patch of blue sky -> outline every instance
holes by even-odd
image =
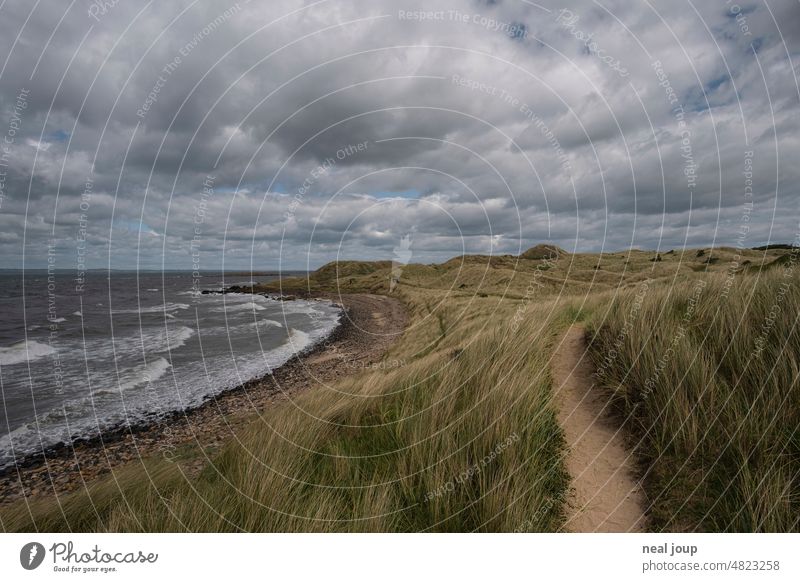
[[[732,91],[728,93],[719,93],[718,90],[731,80],[728,74],[726,73],[707,81],[702,88],[695,86],[690,89],[686,94],[683,100],[686,110],[698,113],[703,112],[709,109],[729,105],[736,101],[736,93]]]
[[[63,129],[60,129],[47,135],[43,138],[47,141],[60,142],[64,142],[68,140],[71,134]]]
[[[131,232],[135,232],[139,231],[144,233],[155,232],[148,224],[138,220],[127,220],[119,219],[114,221],[114,229],[125,230]]]
[[[371,195],[377,198],[394,198],[417,199],[421,197],[421,193],[416,189],[407,189],[409,190],[395,191],[381,191],[373,192]]]
[[[756,6],[743,6],[735,5],[737,9],[730,9],[726,12],[726,16],[730,19],[736,19],[738,15],[745,16],[752,13],[756,11]]]

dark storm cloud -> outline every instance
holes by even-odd
[[[5,63],[0,76],[1,140],[5,140],[0,212],[0,246],[4,266],[43,265],[49,242],[55,241],[60,267],[74,268],[77,238],[86,233],[89,266],[192,268],[191,251],[200,249],[203,267],[261,267],[317,265],[333,258],[389,258],[401,237],[411,233],[415,261],[441,260],[462,252],[512,252],[548,238],[572,250],[743,243],[749,246],[795,238],[800,166],[797,162],[799,93],[795,62],[800,46],[800,10],[795,2],[698,3],[694,2],[481,2],[196,2],[77,2],[72,6],[53,0],[33,4],[14,0],[0,8],[0,55]],[[742,240],[742,216],[752,217]]]

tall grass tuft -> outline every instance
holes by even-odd
[[[632,436],[642,467],[652,526],[657,530],[722,532],[795,531],[800,530],[800,332],[798,328],[800,289],[791,267],[753,274],[717,275],[671,285],[656,285],[624,293],[593,317],[591,351],[601,382],[610,389],[615,408]]]

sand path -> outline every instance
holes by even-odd
[[[552,368],[559,421],[564,430],[569,450],[565,463],[572,478],[572,491],[568,502],[566,530],[574,532],[638,532],[644,530],[644,495],[634,476],[632,468],[633,460],[615,423],[608,417],[607,400],[594,385],[593,368],[586,351],[585,331],[581,326],[573,325],[564,336],[554,356]]]

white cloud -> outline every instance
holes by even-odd
[[[201,232],[205,264],[219,264],[224,250],[231,268],[255,264],[266,267],[315,265],[341,253],[351,258],[389,258],[400,237],[414,227],[415,256],[437,261],[462,252],[487,252],[493,239],[507,253],[549,237],[568,248],[593,250],[640,246],[723,243],[736,241],[745,197],[745,153],[752,150],[754,222],[747,243],[794,239],[800,180],[797,158],[800,93],[796,76],[800,12],[797,3],[741,3],[744,14],[737,20],[727,4],[687,2],[571,2],[571,25],[558,20],[562,4],[520,2],[323,2],[310,6],[297,1],[243,4],[231,16],[218,20],[229,4],[154,3],[144,10],[137,3],[120,3],[95,23],[80,5],[67,12],[54,0],[35,5],[12,0],[0,8],[0,45],[10,57],[0,83],[0,107],[10,115],[20,88],[31,92],[15,135],[0,220],[3,232],[27,230],[29,265],[42,259],[43,240],[54,233],[66,258],[84,213],[97,257],[111,239],[113,264],[129,267],[144,256],[155,265],[184,266],[205,179],[213,177],[214,191]],[[23,251],[20,237],[4,236],[0,242],[6,266],[16,266]],[[113,224],[144,224],[146,235],[111,228]],[[434,13],[426,20],[401,18],[398,11]],[[85,213],[79,208],[89,179],[93,191]],[[337,153],[360,142],[368,147],[338,159]],[[687,168],[696,166],[695,179],[688,180]]]

